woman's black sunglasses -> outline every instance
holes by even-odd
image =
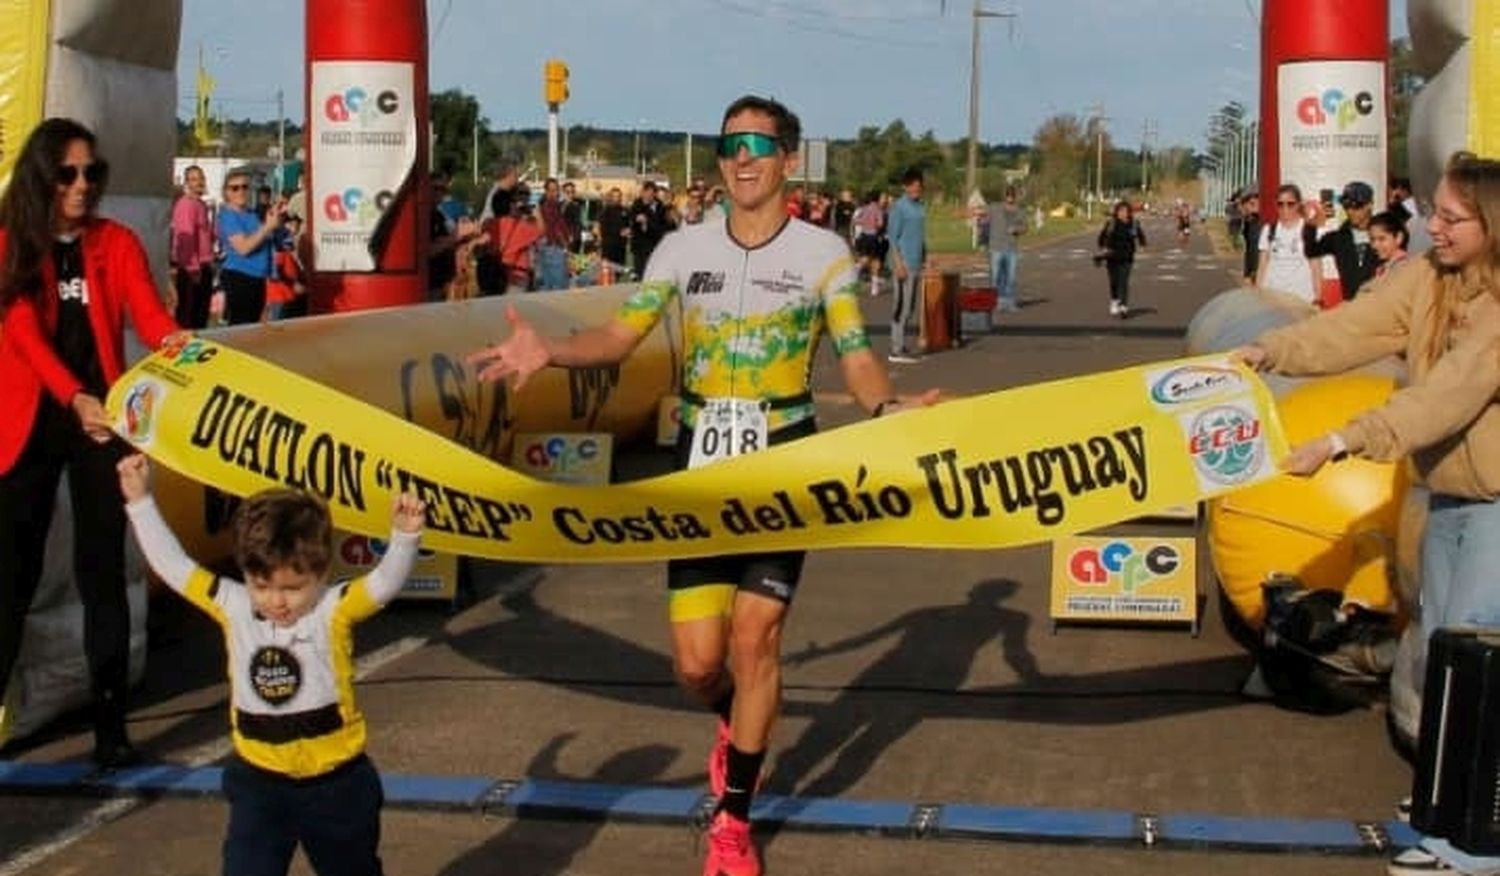
[[[75,183],[81,170],[84,180],[93,186],[101,183],[108,175],[108,163],[102,160],[95,160],[82,167],[75,165],[64,164],[58,167],[55,174],[56,184],[64,186],[69,186]]]

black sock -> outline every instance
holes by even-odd
[[[728,724],[731,719],[731,712],[734,696],[734,690],[732,686],[717,700],[712,704],[711,708],[720,718],[724,723]]]
[[[753,754],[743,752],[731,744],[728,753],[726,790],[721,802],[721,808],[743,821],[748,821],[751,802],[766,754],[764,750]]]

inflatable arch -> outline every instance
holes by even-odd
[[[123,0],[0,0],[0,143],[0,190],[8,183],[15,158],[31,129],[45,117],[70,115],[100,134],[101,150],[111,162],[110,186],[100,210],[134,227],[147,247],[153,272],[165,283],[167,264],[165,231],[171,204],[170,157],[175,151],[176,68],[181,9],[177,0],[147,3]],[[0,691],[9,706],[0,713],[0,741],[32,731],[57,713],[86,703],[89,688],[87,664],[82,649],[82,613],[73,580],[71,518],[64,483],[49,538],[44,575],[27,622],[19,661],[8,692]],[[127,556],[127,593],[130,606],[131,678],[137,681],[145,668],[146,579],[140,558],[132,549]]]
[[[654,428],[659,398],[674,390],[679,359],[675,321],[666,319],[623,367],[543,374],[515,399],[502,387],[477,385],[462,356],[503,335],[505,299],[387,308],[424,299],[426,216],[431,206],[417,170],[426,167],[426,70],[425,3],[420,0],[307,0],[307,101],[313,161],[309,169],[309,223],[318,262],[314,295],[327,315],[282,323],[217,330],[208,333],[349,392],[494,458],[506,461],[514,434],[525,431],[607,431],[625,439]],[[70,115],[95,130],[112,166],[110,192],[100,209],[134,227],[151,254],[153,267],[165,288],[167,225],[171,203],[181,3],[175,0],[0,0],[0,187],[27,133],[45,116]],[[45,577],[27,624],[23,652],[0,717],[0,743],[28,734],[66,709],[85,704],[89,687],[71,561],[71,530],[64,493],[49,536]],[[165,511],[191,551],[206,562],[228,555],[221,524],[225,504],[194,483],[163,472],[158,491]],[[514,304],[545,331],[560,333],[607,318],[631,289],[623,286],[566,295],[525,297]],[[144,666],[146,599],[145,572],[132,549],[129,568],[134,678]],[[349,143],[389,147],[381,160],[352,169],[342,164]]]
[[[1230,496],[1212,505],[1208,530],[1211,556],[1231,605],[1251,625],[1261,619],[1260,580],[1270,571],[1301,573],[1314,586],[1338,586],[1352,599],[1378,608],[1381,601],[1411,608],[1419,587],[1416,556],[1425,514],[1425,492],[1411,487],[1405,466],[1357,463],[1297,484],[1288,478]],[[1484,0],[1409,0],[1407,22],[1419,71],[1428,81],[1414,100],[1408,135],[1408,159],[1418,200],[1428,200],[1452,152],[1466,150],[1490,158],[1500,158],[1500,7]],[[1310,58],[1354,62],[1376,58],[1376,33],[1386,33],[1371,16],[1385,16],[1383,1],[1357,17],[1339,0],[1266,0],[1262,93],[1264,130],[1277,131],[1277,108],[1288,108],[1288,94],[1282,93],[1284,66]],[[1354,414],[1379,403],[1401,377],[1401,364],[1391,360],[1354,374],[1317,381],[1269,379],[1282,403],[1284,424],[1293,441],[1326,431]],[[1263,331],[1312,315],[1312,310],[1262,290],[1235,289],[1213,299],[1196,315],[1188,335],[1189,352],[1223,351],[1250,341]],[[1391,684],[1391,713],[1397,733],[1414,739],[1419,718],[1423,647],[1411,624],[1401,646]],[[1281,137],[1262,138],[1263,191],[1272,193],[1286,168],[1287,128],[1280,128]],[[1352,176],[1349,162],[1327,163],[1342,175],[1323,184],[1335,188]],[[1386,179],[1370,165],[1368,181],[1380,192]]]

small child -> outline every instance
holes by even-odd
[[[247,583],[217,577],[187,557],[151,497],[146,457],[135,453],[118,464],[121,489],[136,537],[151,568],[171,587],[220,624],[226,640],[231,698],[230,721],[235,753],[223,771],[223,788],[231,809],[223,851],[224,874],[285,874],[299,842],[317,874],[380,875],[378,845],[383,794],[378,774],[365,752],[366,726],[353,695],[352,625],[373,616],[398,593],[416,558],[426,505],[411,495],[401,495],[394,504],[390,545],[376,569],[329,592],[327,579],[332,551],[332,525],[326,504],[316,496],[289,489],[268,489],[244,501],[234,522],[235,557]]]

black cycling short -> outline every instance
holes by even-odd
[[[668,588],[676,598],[683,591],[710,585],[732,585],[739,590],[751,592],[789,604],[799,581],[805,556],[804,550],[726,555],[673,560],[668,562]],[[812,435],[817,431],[815,418],[809,417],[769,433],[769,445],[774,446]],[[676,467],[680,470],[687,469],[694,431],[684,426],[679,432],[676,448]]]

